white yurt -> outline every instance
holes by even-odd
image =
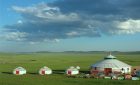
[[[80,67],[80,66],[76,66],[76,67],[79,71]]]
[[[13,74],[17,75],[21,75],[26,74],[26,69],[22,67],[18,67],[13,70]]]
[[[45,66],[39,70],[39,74],[42,75],[48,74],[46,75],[52,74],[52,69],[51,69],[48,67]]]
[[[79,70],[76,68],[72,66],[70,67],[66,70],[66,74],[69,75],[74,75],[79,74]]]
[[[93,73],[96,72],[94,73],[103,72],[107,75],[110,73],[130,73],[131,71],[131,66],[121,61],[117,60],[115,56],[112,56],[110,53],[110,55],[104,58],[104,60],[102,60],[92,65],[91,66],[91,71],[89,72]]]

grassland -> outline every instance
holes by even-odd
[[[0,53],[0,85],[140,85],[140,81],[136,81],[124,80],[120,81],[116,80],[95,79],[74,78],[67,78],[65,74],[63,74],[64,70],[70,66],[77,66],[77,65],[81,67],[80,71],[88,71],[90,65],[102,59],[104,59],[102,58],[108,54],[85,53],[31,53],[27,54],[9,53]],[[133,66],[140,66],[140,54],[115,54],[119,60],[121,60]],[[43,66],[47,66],[53,69],[54,70],[54,74],[50,75],[47,76],[47,75],[44,76],[38,75],[38,70]],[[27,72],[28,72],[27,75],[19,76],[13,75],[12,72],[15,67],[18,67],[16,66],[21,66],[25,68],[26,68]]]

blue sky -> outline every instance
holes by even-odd
[[[44,51],[99,51],[140,51],[140,15],[140,5],[139,7],[140,1],[138,0],[123,0],[125,1],[117,0],[0,0],[0,52],[21,52]]]

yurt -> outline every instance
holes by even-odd
[[[13,70],[13,74],[17,75],[21,75],[26,74],[26,69],[22,67],[18,67]]]
[[[66,70],[66,74],[69,75],[74,75],[79,74],[79,70],[76,68],[72,66],[70,67]]]
[[[39,74],[42,75],[48,74],[46,75],[52,74],[52,69],[49,68],[45,66],[39,70]]]
[[[110,55],[104,58],[104,60],[102,60],[92,65],[91,66],[91,70],[89,71],[93,74],[96,74],[100,72],[102,72],[106,75],[109,75],[111,73],[121,73],[119,74],[123,73],[127,73],[126,74],[131,72],[131,66],[121,61],[117,60],[117,59],[114,55],[113,57],[110,53]]]
[[[80,67],[80,66],[76,66],[76,67],[79,71]]]

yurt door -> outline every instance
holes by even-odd
[[[16,70],[16,74],[19,74],[19,70]]]
[[[109,75],[109,73],[112,73],[112,68],[106,68],[104,69],[105,75]]]
[[[71,70],[68,70],[68,74],[71,75]]]
[[[43,76],[45,73],[45,71],[43,69],[42,72]]]

